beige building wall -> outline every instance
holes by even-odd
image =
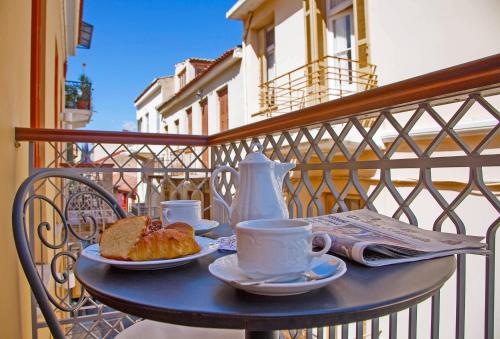
[[[59,116],[64,107],[64,86],[65,82],[64,75],[64,63],[67,53],[64,33],[63,0],[48,0],[46,4],[47,17],[46,24],[45,49],[45,58],[44,62],[45,74],[45,126],[60,127],[55,125],[56,116],[59,121]],[[56,68],[56,61],[57,63],[57,71]]]
[[[274,27],[275,33],[275,41],[276,75],[281,75],[306,64],[305,17],[302,0],[274,0],[265,2],[253,12],[251,20],[245,22],[244,32],[248,32],[243,42],[243,67],[244,71],[245,109],[247,113],[249,123],[263,118],[252,116],[262,110],[259,103],[260,85],[263,81],[263,61],[264,39],[263,35],[266,28]]]
[[[479,0],[475,1],[459,0],[423,0],[419,1],[409,0],[366,0],[366,11],[369,45],[369,53],[371,62],[377,66],[377,73],[379,77],[379,85],[383,85],[495,54],[500,53],[500,22],[499,18],[500,8],[500,0]]]
[[[31,338],[31,323],[30,290],[19,263],[12,235],[11,213],[14,197],[18,187],[28,175],[28,143],[15,144],[14,127],[30,127],[30,93],[32,0],[1,0],[0,5],[0,21],[3,25],[0,29],[0,40],[2,44],[0,51],[0,89],[0,156],[3,164],[0,168],[0,178],[2,178],[2,193],[0,197],[0,228],[3,235],[0,239],[2,276],[0,283],[0,326],[2,338]],[[40,2],[47,5],[42,11],[42,17],[46,17],[45,35],[42,52],[41,109],[44,115],[43,126],[54,129],[56,116],[64,106],[64,63],[67,58],[65,29],[62,0],[49,0]],[[56,48],[58,56],[56,72]],[[58,91],[56,104],[55,91]],[[49,337],[45,334],[40,337]]]
[[[0,282],[0,327],[2,331],[2,337],[9,338],[31,337],[31,323],[29,301],[29,289],[18,264],[17,254],[12,236],[11,215],[11,209],[14,195],[19,184],[28,175],[27,156],[27,145],[15,148],[14,130],[16,126],[29,127],[30,109],[30,72],[31,0],[8,0],[0,2],[0,21],[2,25],[0,32],[0,39],[2,46],[0,53],[0,64],[2,68],[0,75],[0,134],[0,154],[3,164],[0,168],[0,176],[2,180],[2,193],[0,197],[0,223],[1,233],[5,235],[0,238],[0,247],[2,251],[0,258],[0,267],[2,267],[2,278]]]
[[[158,105],[169,98],[174,94],[174,80],[173,76],[166,76],[154,80],[154,83],[134,104],[136,108],[136,119],[138,123],[138,132],[151,133],[164,133],[165,131],[161,116],[157,109]]]

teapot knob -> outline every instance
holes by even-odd
[[[256,153],[262,153],[263,151],[263,147],[261,143],[257,141],[253,141],[250,145],[250,151]],[[254,150],[255,149],[257,150]]]

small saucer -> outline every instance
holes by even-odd
[[[312,262],[312,268],[325,262],[330,262],[334,265],[338,265],[334,274],[326,278],[318,280],[302,281],[296,281],[276,283],[267,283],[251,286],[244,286],[237,283],[236,281],[248,279],[246,275],[241,270],[238,265],[237,254],[232,254],[220,258],[216,260],[208,267],[211,274],[226,283],[236,288],[250,293],[269,296],[284,296],[302,294],[325,286],[334,280],[342,276],[347,270],[345,262],[338,258],[329,254],[325,254],[319,258],[314,258]]]
[[[195,235],[201,235],[206,233],[210,231],[216,227],[219,226],[219,222],[217,221],[205,219],[201,219],[201,220],[196,223],[197,224],[192,225],[195,231]]]

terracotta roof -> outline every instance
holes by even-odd
[[[234,50],[241,47],[239,45],[228,50],[214,60],[204,71],[200,73],[196,76],[189,82],[171,97],[165,101],[161,103],[158,107],[158,111],[164,106],[170,102],[174,100],[188,89],[192,87],[202,78],[214,68],[219,64],[233,55]]]
[[[214,60],[214,59],[197,58],[188,58],[189,61],[197,63],[202,63],[209,64],[215,61]]]
[[[126,172],[122,173],[113,173],[113,180],[116,184],[113,187],[114,191],[124,194],[130,194],[130,198],[135,199],[137,193],[136,189],[137,183],[137,177],[136,173],[129,173]]]
[[[136,103],[155,83],[157,83],[158,80],[166,78],[172,77],[171,75],[169,76],[165,76],[154,78],[152,82],[135,98],[134,103]]]

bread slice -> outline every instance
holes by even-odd
[[[199,252],[200,248],[194,237],[194,230],[190,225],[183,223],[175,223],[163,228],[159,224],[152,222],[150,218],[146,217],[132,217],[119,220],[103,232],[100,241],[100,250],[103,257],[114,259],[124,260],[140,261],[162,259],[170,259],[180,257]]]
[[[130,250],[139,239],[145,235],[147,231],[147,225],[150,224],[150,218],[146,216],[140,216],[138,217],[131,217],[120,219],[106,229],[101,236],[100,241],[100,251],[102,256],[110,259],[129,260],[129,255]]]

